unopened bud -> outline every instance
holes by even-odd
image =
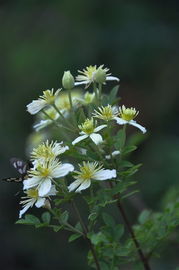
[[[62,84],[65,89],[69,90],[73,88],[74,86],[74,82],[75,84],[74,79],[74,77],[72,75],[70,71],[65,71],[62,79]]]

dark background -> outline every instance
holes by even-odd
[[[42,90],[60,87],[63,71],[70,69],[75,76],[78,70],[90,64],[104,64],[109,67],[114,76],[120,77],[120,95],[124,104],[135,107],[140,110],[139,122],[148,128],[148,136],[134,157],[136,162],[142,162],[143,166],[137,176],[142,197],[148,207],[160,211],[162,196],[172,187],[178,188],[179,176],[179,122],[178,118],[179,82],[179,1],[106,1],[84,1],[80,0],[72,1],[54,1],[22,0],[20,1],[1,1],[0,6],[0,121],[1,130],[0,137],[0,168],[1,178],[10,176],[14,173],[9,164],[9,158],[13,156],[24,158],[27,139],[32,130],[33,117],[26,112],[26,105],[41,94]],[[87,269],[85,256],[87,249],[81,240],[71,244],[67,243],[68,233],[50,233],[45,229],[40,230],[13,224],[18,219],[19,203],[19,197],[14,195],[19,189],[18,185],[1,182],[0,192],[0,262],[2,269],[7,270],[48,270]],[[153,261],[153,269],[172,270],[179,266],[178,252],[179,248],[177,243],[171,244],[165,247],[159,259]],[[131,222],[135,221],[131,217]]]

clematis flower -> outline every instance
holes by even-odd
[[[97,118],[101,119],[105,121],[108,121],[115,120],[115,119],[118,115],[119,113],[116,106],[113,106],[112,108],[112,106],[108,104],[108,105],[104,107],[104,106],[98,108],[98,112],[97,110],[94,111],[93,116]]]
[[[22,216],[29,208],[34,206],[34,203],[37,208],[49,206],[49,196],[55,196],[57,194],[57,190],[56,190],[54,185],[52,185],[50,191],[43,197],[39,196],[38,190],[36,189],[30,189],[24,192],[27,196],[21,198],[23,199],[20,203],[22,206],[22,210],[20,210],[19,214],[19,218],[23,217]]]
[[[63,164],[56,159],[48,159],[44,160],[41,160],[35,161],[35,166],[28,173],[28,177],[27,179],[23,181],[24,189],[25,190],[30,189],[35,187],[38,191],[38,193],[40,197],[44,197],[50,191],[52,184],[53,179],[55,178],[59,178],[65,176],[70,172],[74,170],[74,166],[73,165],[69,163],[65,163]]]
[[[119,107],[119,116],[121,117],[115,117],[115,119],[117,122],[117,124],[121,125],[128,124],[136,127],[142,131],[144,133],[146,132],[146,128],[142,126],[139,124],[134,120],[133,120],[138,114],[140,112],[135,110],[137,109],[130,107],[132,108],[127,108],[123,105],[122,107]]]
[[[119,78],[113,76],[109,76],[112,74],[106,72],[110,71],[109,70],[108,68],[104,68],[104,65],[100,65],[98,68],[95,64],[95,66],[91,66],[85,67],[87,68],[82,70],[84,71],[78,71],[78,72],[83,75],[78,75],[76,78],[75,86],[85,84],[87,89],[87,86],[88,88],[90,84],[94,82],[99,82],[105,84],[106,81],[119,81]],[[103,77],[103,79],[101,82],[101,77]]]
[[[58,142],[54,141],[56,142],[51,141],[50,143],[48,140],[45,142],[41,143],[38,147],[34,148],[31,154],[31,158],[32,160],[37,162],[37,164],[40,159],[43,163],[43,161],[51,159],[54,159],[61,154],[70,149],[69,148],[68,146],[62,146],[63,142],[58,143]]]
[[[34,100],[29,104],[27,106],[27,111],[31,114],[33,115],[36,114],[48,105],[50,105],[54,104],[56,98],[61,90],[62,89],[58,89],[54,94],[54,89],[50,90],[43,91],[43,95],[38,98],[40,99]]]
[[[104,169],[96,162],[83,162],[83,165],[79,165],[79,167],[80,171],[75,171],[76,175],[74,177],[76,180],[68,186],[69,193],[70,192],[75,190],[75,192],[79,192],[83,190],[88,188],[91,184],[92,181],[95,180],[99,181],[106,180],[114,178],[116,178],[116,170],[114,169],[110,170],[108,169]]]
[[[82,136],[77,137],[72,143],[74,145],[83,140],[89,137],[96,145],[101,144],[103,140],[101,135],[96,132],[98,132],[102,129],[106,127],[108,125],[101,125],[97,127],[96,126],[96,122],[95,124],[93,118],[90,119],[86,119],[86,120],[83,124],[78,126],[81,131],[80,134]]]

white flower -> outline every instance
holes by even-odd
[[[56,190],[54,185],[52,185],[50,191],[43,197],[39,196],[38,190],[34,189],[30,189],[26,191],[25,192],[27,196],[26,197],[22,197],[23,200],[19,203],[22,204],[22,209],[19,213],[19,218],[23,217],[22,216],[29,208],[34,206],[34,203],[37,208],[44,207],[48,204],[49,204],[48,200],[49,196],[55,196],[57,194],[57,190]]]
[[[139,112],[137,111],[135,110],[137,109],[130,107],[132,108],[127,108],[123,105],[122,107],[119,107],[119,116],[121,117],[115,117],[115,119],[117,122],[117,124],[122,125],[128,124],[136,127],[142,131],[144,133],[146,132],[146,128],[142,126],[135,121],[133,119],[137,116]]]
[[[31,169],[28,173],[29,178],[23,181],[24,189],[24,190],[29,189],[36,187],[38,191],[40,197],[44,196],[50,191],[52,184],[53,179],[65,176],[70,172],[74,170],[74,168],[72,164],[66,163],[63,164],[56,159],[52,159],[48,160],[48,159],[43,161],[43,162],[39,160],[39,161],[35,163],[35,167]]]
[[[116,106],[113,106],[112,108],[112,106],[108,104],[108,105],[104,107],[104,106],[98,108],[98,112],[97,110],[94,111],[93,116],[95,117],[103,120],[106,121],[114,120],[115,118],[116,117],[117,117],[119,113]]]
[[[78,126],[81,131],[80,134],[82,136],[77,137],[72,143],[74,145],[83,140],[89,137],[93,142],[97,145],[103,142],[102,136],[101,135],[96,132],[98,132],[102,129],[106,127],[108,125],[101,125],[97,127],[95,127],[95,122],[94,124],[93,118],[89,119],[86,119],[86,120],[83,124]]]
[[[38,98],[40,99],[34,100],[29,104],[27,106],[27,111],[31,114],[33,115],[36,114],[48,105],[50,105],[54,104],[56,98],[61,90],[62,89],[58,89],[54,94],[54,89],[50,90],[43,91],[43,95]]]
[[[55,141],[54,143],[53,141],[49,142],[48,140],[45,142],[41,143],[38,147],[34,148],[31,154],[31,159],[36,161],[41,160],[43,162],[44,160],[53,159],[54,159],[61,154],[70,149],[69,148],[68,146],[62,146],[63,142],[58,143]]]
[[[85,67],[87,68],[82,70],[84,71],[78,71],[78,72],[83,75],[78,75],[76,78],[75,86],[85,84],[86,86],[86,88],[92,83],[97,81],[97,77],[96,76],[98,75],[98,71],[103,71],[105,75],[104,84],[106,80],[107,81],[119,81],[119,78],[111,76],[110,76],[111,74],[106,73],[110,70],[107,68],[102,67],[105,65],[102,65],[97,68],[96,64],[95,66],[91,66]]]
[[[97,180],[102,181],[100,180],[105,180],[113,178],[116,178],[116,171],[115,169],[111,170],[107,169],[103,169],[97,162],[83,162],[83,165],[79,165],[80,169],[80,171],[75,171],[76,175],[74,177],[76,180],[68,186],[68,189],[70,192],[76,190],[76,192],[80,192],[82,190],[86,189],[91,185],[91,181],[93,180]]]
[[[115,157],[115,156],[120,154],[120,151],[116,150],[117,151],[113,151],[111,154],[111,155],[107,155],[104,157],[108,160],[111,159],[111,156],[114,157]]]

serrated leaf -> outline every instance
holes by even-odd
[[[41,217],[43,222],[49,224],[51,219],[51,216],[49,212],[44,212]]]
[[[79,234],[73,234],[69,237],[68,242],[71,242],[81,237],[81,235]]]

